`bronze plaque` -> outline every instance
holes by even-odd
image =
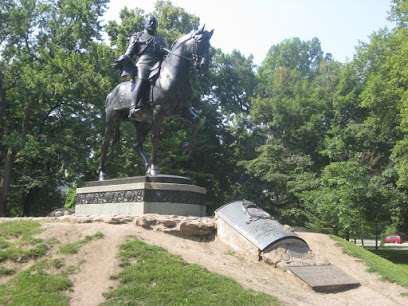
[[[215,214],[227,223],[262,251],[275,242],[287,238],[293,238],[301,240],[306,244],[306,242],[294,233],[286,229],[267,212],[258,207],[254,203],[244,200],[230,203],[224,205],[215,211]]]
[[[360,283],[352,277],[347,274],[342,270],[336,266],[332,265],[323,265],[319,266],[289,266],[288,269],[294,274],[311,287],[316,291],[324,291],[339,290],[348,288],[352,287],[356,287],[360,285]]]

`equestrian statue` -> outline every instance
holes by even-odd
[[[121,121],[129,121],[136,127],[137,139],[135,148],[141,157],[147,170],[146,175],[155,176],[160,173],[157,163],[157,159],[160,136],[160,131],[163,120],[174,117],[178,117],[182,120],[192,124],[192,134],[184,149],[184,154],[190,154],[196,138],[199,121],[198,115],[191,108],[191,99],[193,92],[189,79],[189,73],[191,64],[199,72],[204,72],[208,69],[209,59],[210,40],[214,31],[207,31],[203,28],[193,33],[185,35],[174,42],[171,50],[167,49],[163,39],[156,35],[157,21],[155,17],[150,16],[146,18],[144,31],[133,34],[129,41],[129,46],[125,54],[114,61],[112,67],[119,69],[122,76],[132,76],[131,80],[119,84],[112,92],[107,95],[105,107],[106,113],[106,127],[103,140],[99,168],[99,180],[105,180],[105,162],[109,147],[119,142],[120,138],[119,126]],[[149,160],[143,150],[143,144],[150,129],[152,129],[152,150]],[[132,56],[138,55],[136,65],[133,64]]]

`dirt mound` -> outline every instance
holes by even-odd
[[[116,285],[114,281],[110,280],[110,276],[118,273],[120,268],[117,256],[119,250],[118,246],[131,236],[135,236],[146,243],[163,247],[171,253],[181,255],[186,262],[199,264],[211,271],[232,277],[245,287],[264,292],[277,297],[286,305],[408,305],[408,298],[399,294],[408,290],[397,285],[380,281],[377,275],[366,272],[367,267],[357,259],[342,253],[341,248],[334,246],[335,242],[325,235],[306,232],[298,232],[299,236],[303,238],[315,253],[323,255],[333,264],[337,266],[356,279],[361,283],[360,287],[342,292],[321,294],[315,292],[295,276],[248,257],[237,254],[217,239],[211,241],[201,242],[190,239],[186,239],[156,231],[144,229],[131,223],[119,224],[110,224],[99,222],[81,224],[69,222],[41,222],[46,229],[40,236],[45,239],[54,237],[62,243],[72,242],[101,231],[105,238],[94,240],[81,248],[78,254],[66,256],[66,264],[80,267],[78,271],[70,277],[74,284],[73,291],[69,294],[71,298],[71,305],[96,305],[105,300],[101,294]]]

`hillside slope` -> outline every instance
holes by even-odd
[[[254,258],[244,257],[234,252],[217,239],[207,242],[201,242],[189,239],[185,239],[159,232],[144,229],[131,223],[125,224],[87,223],[81,224],[69,222],[42,222],[42,226],[47,229],[38,237],[45,238],[55,237],[62,243],[73,242],[98,232],[104,233],[104,237],[83,246],[78,253],[66,257],[66,264],[78,267],[78,272],[69,276],[74,285],[73,291],[69,293],[71,300],[71,305],[96,305],[104,301],[102,293],[117,285],[114,281],[109,279],[110,275],[117,274],[120,269],[117,255],[119,250],[117,246],[133,236],[149,244],[163,247],[171,253],[181,255],[186,262],[199,264],[205,267],[210,271],[230,276],[246,287],[273,295],[287,305],[408,305],[408,298],[399,294],[408,290],[397,285],[380,281],[377,275],[366,272],[366,266],[357,259],[344,254],[340,247],[334,246],[335,242],[325,235],[316,233],[302,232],[298,233],[309,245],[314,252],[323,255],[331,262],[359,281],[362,285],[358,288],[336,293],[316,293],[305,284],[292,274],[273,268],[262,262],[257,262]],[[51,249],[48,256],[57,258],[56,249]],[[0,283],[4,283],[8,278],[2,278]]]

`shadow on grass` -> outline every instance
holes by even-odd
[[[395,264],[402,265],[404,265],[408,272],[408,250],[404,249],[388,247],[375,250],[375,248],[367,247],[369,248],[365,248],[374,254],[375,254],[382,257],[383,258],[388,260]]]

